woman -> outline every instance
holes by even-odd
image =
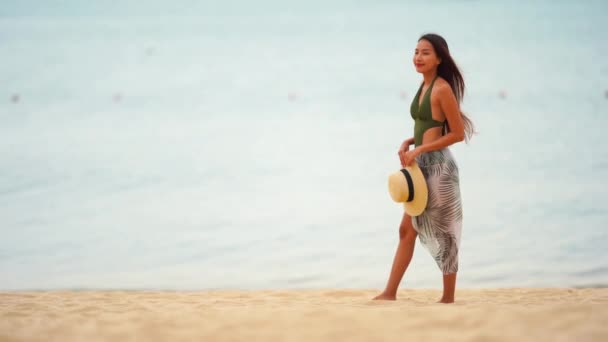
[[[449,52],[447,43],[441,36],[434,34],[424,34],[418,41],[413,59],[416,71],[423,75],[423,81],[410,107],[411,115],[415,122],[413,138],[405,139],[398,152],[402,166],[410,165],[415,161],[420,167],[428,185],[428,203],[424,212],[419,216],[411,217],[404,212],[399,232],[400,238],[389,279],[385,290],[373,299],[395,300],[398,287],[413,255],[416,237],[430,252],[443,274],[443,297],[437,302],[444,303],[454,303],[454,298],[462,220],[462,210],[459,186],[458,168],[448,146],[469,138],[473,133],[473,123],[460,111],[459,104],[462,100],[465,88],[463,78]],[[410,150],[412,143],[416,147]]]

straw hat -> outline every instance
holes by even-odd
[[[415,161],[413,164],[391,174],[389,176],[388,180],[389,192],[392,198],[396,202],[403,202],[406,213],[411,216],[417,216],[421,214],[426,207],[428,198],[428,188],[424,176],[417,163]]]

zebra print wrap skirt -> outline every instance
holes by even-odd
[[[426,180],[428,189],[428,202],[425,210],[421,215],[412,217],[412,223],[421,243],[432,255],[443,274],[454,273],[458,271],[458,256],[462,225],[462,208],[459,181],[459,173],[457,165],[449,149],[444,149],[422,153],[416,160]]]

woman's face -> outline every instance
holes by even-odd
[[[436,68],[441,62],[439,58],[438,58],[432,45],[428,40],[422,39],[417,43],[414,54],[413,59],[416,71],[420,73],[426,73],[431,71]]]

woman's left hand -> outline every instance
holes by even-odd
[[[415,161],[416,157],[420,155],[422,153],[421,152],[420,148],[416,148],[412,150],[406,152],[403,159],[404,161],[404,165],[402,165],[403,167],[408,166],[409,166]]]

